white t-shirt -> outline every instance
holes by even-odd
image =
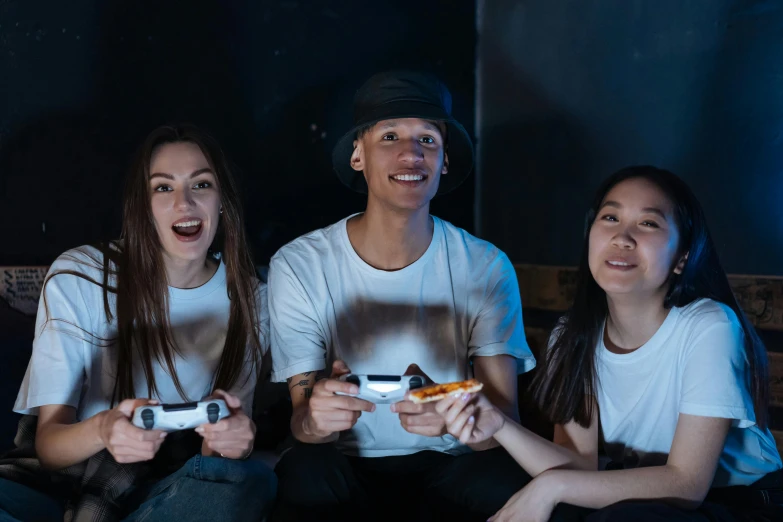
[[[49,307],[50,321],[46,323],[43,294],[40,300],[32,355],[14,407],[17,413],[37,415],[40,405],[68,405],[76,408],[79,422],[109,408],[117,370],[116,345],[106,343],[92,337],[111,339],[116,338],[116,295],[109,293],[109,301],[114,317],[110,322],[105,313],[102,288],[77,275],[60,274],[51,278],[45,288],[46,303]],[[181,397],[164,365],[153,364],[158,395],[154,397],[164,403],[180,403],[200,400],[211,393],[227,332],[230,304],[227,292],[225,263],[220,262],[218,269],[211,279],[198,288],[186,289],[169,288],[169,317],[173,338],[182,355],[175,355],[175,368],[187,398]],[[55,261],[49,271],[73,270],[102,283],[102,253],[93,247],[81,247],[67,252]],[[244,411],[250,416],[256,377],[249,360],[231,392],[241,399]],[[265,285],[259,284],[260,342],[265,351],[268,346],[269,321]],[[147,384],[141,365],[134,362],[134,385],[136,398],[148,398]]]
[[[414,363],[436,382],[450,382],[472,377],[470,357],[506,354],[517,358],[519,374],[532,369],[536,363],[524,336],[519,292],[515,272],[506,255],[495,247],[434,216],[434,232],[430,246],[416,262],[398,271],[383,271],[372,268],[357,255],[349,241],[346,225],[349,218],[304,236],[283,247],[271,260],[269,278],[273,379],[280,382],[296,374],[330,368],[335,359],[344,360],[354,374],[402,374]],[[401,427],[398,415],[391,412],[388,405],[378,405],[375,413],[363,413],[353,430],[341,433],[338,445],[345,454],[372,457],[412,454],[425,449],[459,454],[467,449],[449,435],[436,438],[410,434]]]
[[[751,484],[766,474],[781,468],[781,460],[770,431],[757,426],[749,387],[750,375],[744,348],[744,334],[735,313],[726,305],[707,299],[701,299],[681,308],[672,308],[662,325],[649,341],[629,354],[614,354],[605,347],[601,330],[596,354],[598,381],[597,389],[600,420],[606,450],[610,459],[627,467],[665,465],[672,444],[679,414],[733,419],[713,483],[713,487]]]

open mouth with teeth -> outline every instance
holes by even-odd
[[[428,178],[427,174],[419,173],[405,173],[403,174],[397,174],[389,176],[390,180],[403,185],[411,187],[415,187],[425,183]]]
[[[173,231],[178,238],[187,239],[195,238],[201,232],[203,225],[203,221],[196,219],[192,219],[185,221],[178,222],[171,226]]]
[[[606,264],[611,268],[619,270],[629,270],[634,268],[638,265],[622,260],[606,260]]]

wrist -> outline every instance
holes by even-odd
[[[542,483],[543,490],[547,491],[551,502],[555,504],[563,502],[564,498],[563,496],[565,489],[565,482],[563,478],[562,470],[552,469],[544,472],[534,479]]]
[[[102,426],[107,416],[111,410],[104,410],[95,415],[87,420],[90,429],[89,430],[90,435],[89,439],[98,451],[105,449],[107,445],[103,438]]]
[[[305,436],[309,437],[313,437],[315,435],[311,429],[310,424],[310,412],[309,407],[301,418],[300,425],[301,431]]]
[[[320,432],[315,425],[308,408],[307,413],[302,418],[300,424],[301,428],[301,432],[307,441],[317,442],[330,436],[330,434]]]
[[[510,424],[508,416],[501,411],[495,407],[495,411],[499,416],[501,420],[500,428],[496,431],[494,437],[498,442],[502,444],[501,440],[508,434],[509,430],[509,424]]]

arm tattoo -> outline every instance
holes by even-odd
[[[290,391],[293,392],[294,388],[301,387],[303,390],[304,397],[308,399],[312,397],[313,389],[309,387],[311,383],[311,379],[301,379],[297,382],[294,382],[294,377],[290,377],[286,380]],[[315,374],[313,384],[322,379],[327,377],[324,370],[316,372],[311,371],[300,374],[304,377],[308,377],[313,374]]]
[[[304,387],[309,385],[310,381],[309,379],[303,379],[298,382],[293,384],[292,386],[289,381],[289,389],[293,389],[295,387],[299,386]]]

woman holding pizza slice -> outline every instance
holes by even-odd
[[[588,214],[587,229],[574,304],[552,334],[544,363],[533,385],[537,403],[556,425],[553,443],[540,437],[505,417],[480,394],[453,395],[439,402],[437,409],[446,419],[448,431],[464,443],[474,443],[494,437],[534,479],[490,519],[494,522],[564,520],[611,521],[692,520],[783,520],[783,477],[781,459],[767,425],[768,372],[765,348],[736,301],[717,256],[700,205],[686,184],[672,173],[652,167],[633,167],[620,170],[602,185]],[[612,462],[599,472],[599,438]]]

